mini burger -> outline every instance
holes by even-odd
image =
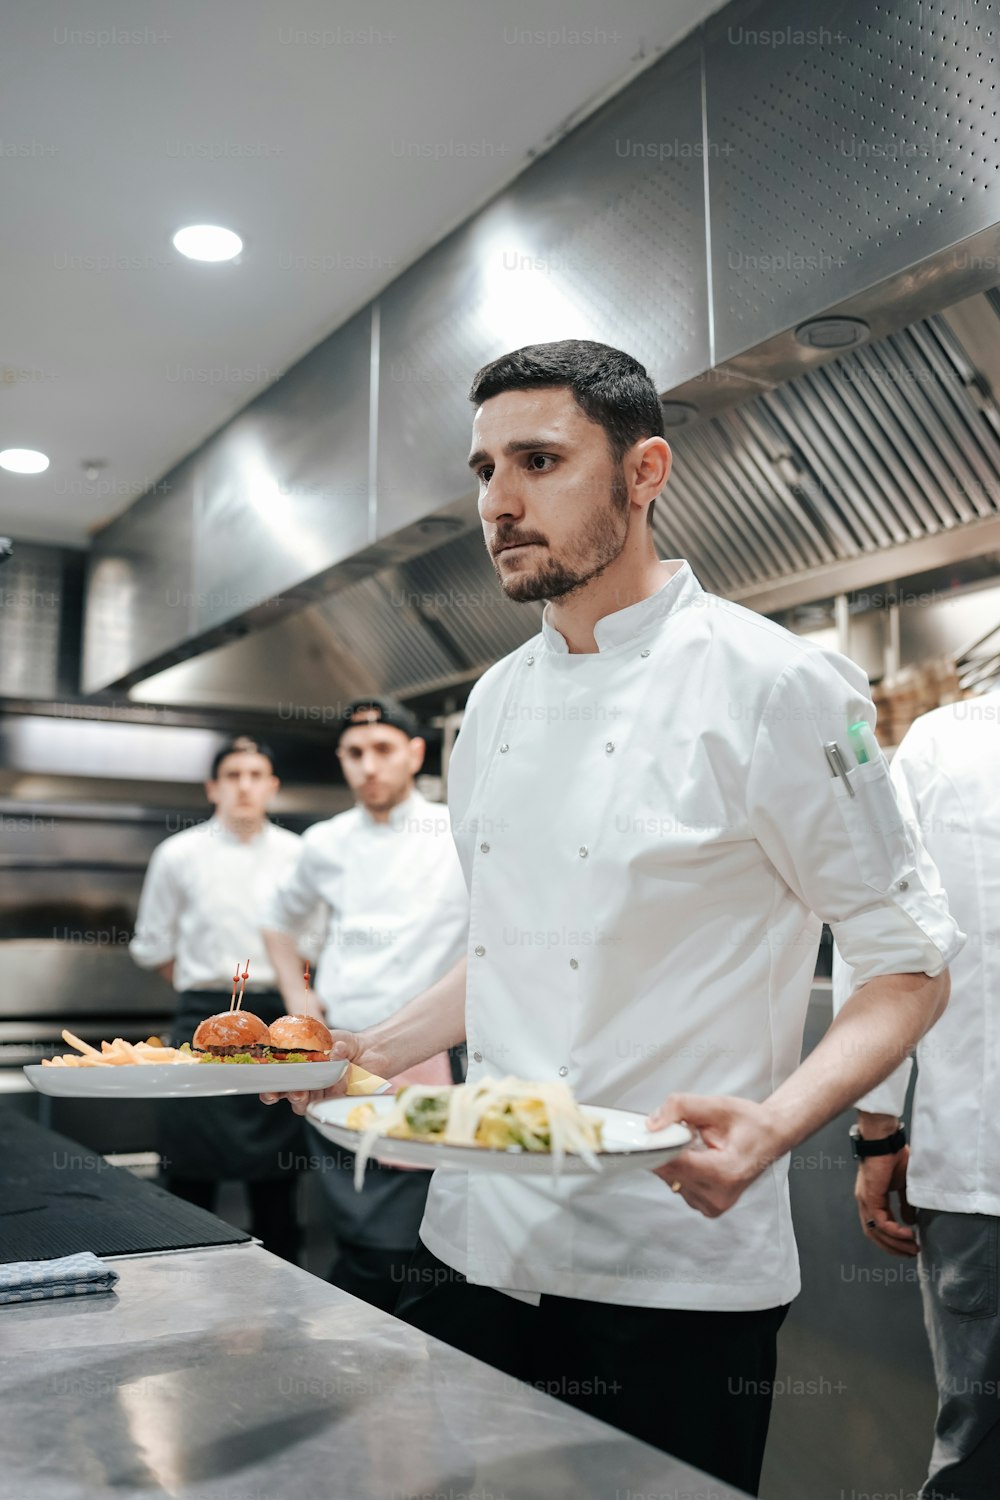
[[[270,1058],[276,1062],[303,1061],[310,1062],[324,1062],[329,1060],[333,1042],[332,1034],[321,1021],[310,1015],[286,1015],[273,1022],[268,1029]]]
[[[205,1054],[206,1060],[252,1062],[265,1060],[261,1054],[266,1050],[269,1038],[268,1027],[261,1019],[247,1011],[240,1009],[211,1016],[202,1021],[196,1029],[192,1041],[192,1051]]]

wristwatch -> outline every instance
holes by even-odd
[[[907,1137],[904,1123],[900,1122],[896,1131],[887,1137],[869,1139],[862,1136],[858,1123],[851,1126],[849,1132],[853,1158],[858,1161],[871,1157],[894,1154],[900,1151],[906,1143]]]

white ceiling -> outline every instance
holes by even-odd
[[[0,473],[0,530],[23,538],[80,544],[448,231],[524,169],[529,157],[714,10],[720,0],[488,0],[170,0],[35,0],[6,12],[1,81],[6,110],[0,143],[2,314],[0,325],[0,447],[38,447],[52,458],[48,473],[31,477]],[[213,266],[184,261],[171,247],[172,231],[194,221],[234,227],[246,241],[240,264]],[[81,465],[90,457],[108,466],[92,483]]]

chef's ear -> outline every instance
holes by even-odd
[[[217,805],[219,800],[218,785],[217,780],[213,779],[209,779],[204,783],[204,787],[207,800],[213,805]]]
[[[419,772],[424,762],[426,751],[426,741],[420,736],[409,739],[408,750],[411,771],[414,776]]]

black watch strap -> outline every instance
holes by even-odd
[[[890,1155],[899,1152],[904,1146],[907,1140],[905,1127],[902,1121],[896,1131],[887,1137],[870,1139],[863,1137],[860,1132],[860,1127],[856,1124],[851,1127],[849,1133],[854,1160],[862,1160],[871,1157]]]

